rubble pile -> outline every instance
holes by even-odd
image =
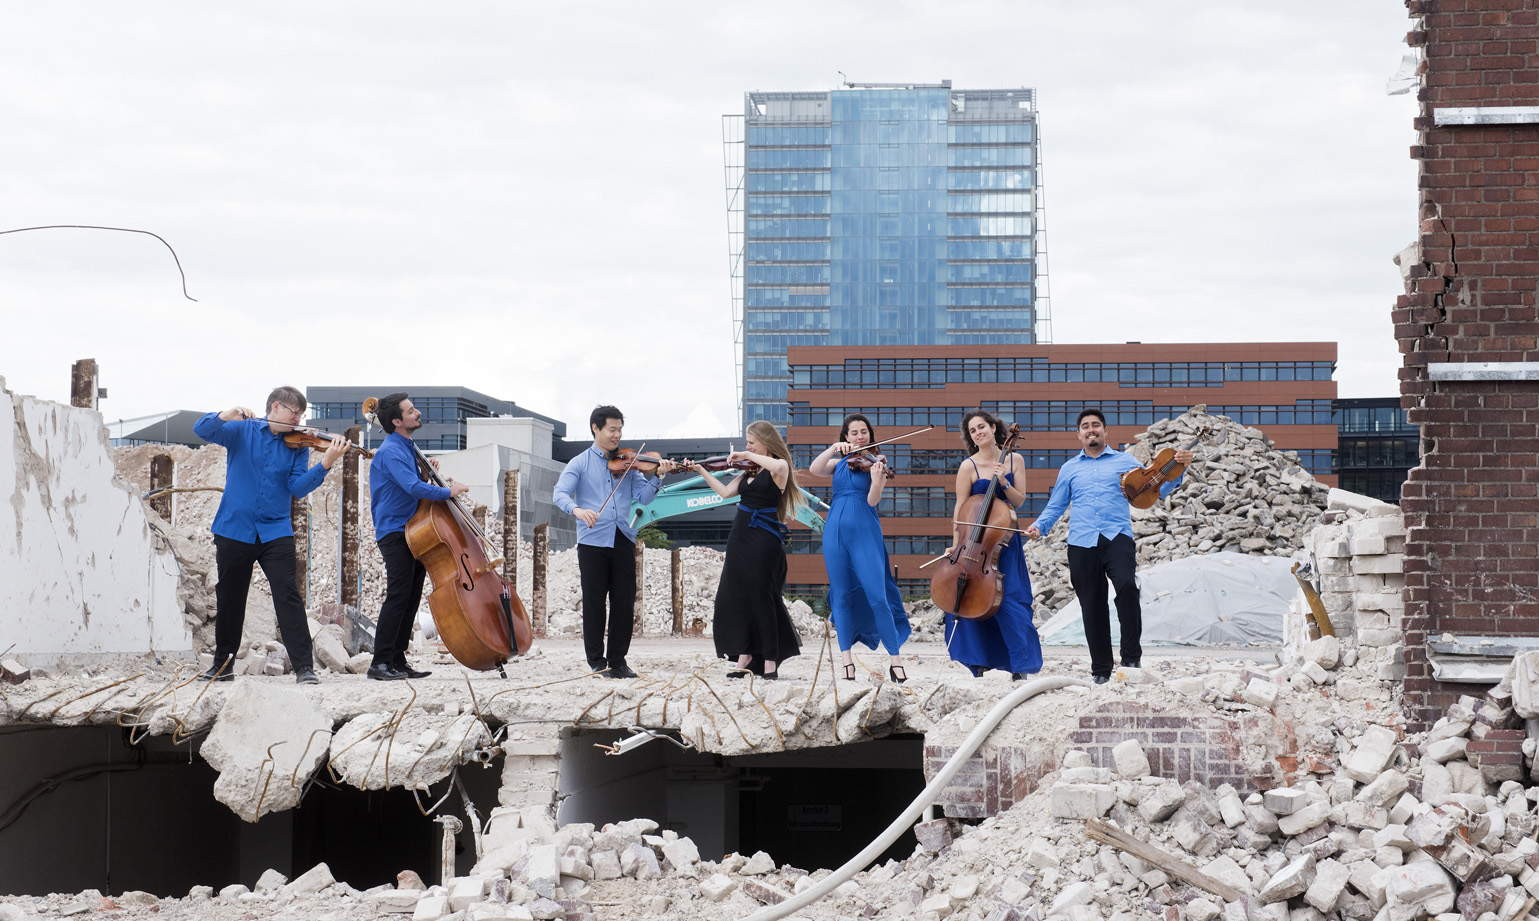
[[[1237,424],[1225,416],[1210,416],[1200,404],[1177,418],[1161,420],[1139,435],[1128,451],[1143,464],[1165,447],[1184,447],[1204,425],[1211,430],[1204,444],[1192,448],[1195,456],[1179,489],[1147,510],[1131,510],[1140,568],[1170,560],[1222,551],[1287,556],[1298,550],[1307,531],[1314,526],[1326,504],[1328,488],[1318,482],[1301,466],[1295,453],[1275,450],[1261,431]],[[1027,542],[1026,552],[1035,595],[1035,617],[1040,624],[1074,598],[1065,564],[1069,514],[1042,540]]]
[[[1397,506],[1333,488],[1319,525],[1309,532],[1297,557],[1311,564],[1319,581],[1319,594],[1337,633],[1353,637],[1365,667],[1370,668],[1380,680],[1401,680],[1405,675],[1402,620],[1403,558],[1406,531],[1403,514]],[[1296,644],[1305,629],[1305,604],[1301,594],[1285,624],[1286,641]]]

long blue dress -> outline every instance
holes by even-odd
[[[876,509],[866,501],[872,481],[870,472],[851,470],[843,457],[834,469],[831,501],[822,536],[823,555],[829,580],[829,605],[841,652],[849,650],[857,640],[875,651],[879,643],[891,655],[897,655],[902,644],[910,635],[911,627],[892,573]]]
[[[1021,535],[1015,534],[1002,550],[999,559],[999,570],[1003,584],[1003,599],[994,617],[978,620],[958,618],[950,613],[945,613],[945,637],[949,654],[952,659],[970,667],[1003,670],[1021,674],[1037,673],[1043,665],[1040,642],[1032,620],[1033,593],[1025,560]],[[987,491],[990,480],[980,476],[972,485],[971,494],[980,495]],[[1013,473],[1003,478],[1013,486]]]

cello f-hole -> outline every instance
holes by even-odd
[[[474,590],[475,584],[475,578],[468,561],[468,553],[462,553],[460,558],[461,568],[465,575],[467,581],[461,582],[461,587],[468,592]]]

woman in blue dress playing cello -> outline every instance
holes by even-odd
[[[902,684],[908,677],[898,658],[901,646],[912,631],[892,571],[876,510],[888,477],[885,462],[874,458],[868,471],[853,469],[847,455],[874,442],[875,434],[868,419],[858,412],[845,417],[838,442],[823,451],[809,466],[810,474],[833,477],[832,496],[822,535],[822,548],[829,581],[829,605],[843,660],[844,679],[855,679],[852,647],[857,640],[874,650],[880,644],[890,655],[889,679]]]
[[[1033,594],[1020,534],[1014,534],[999,555],[998,571],[1002,581],[1003,600],[994,616],[983,619],[959,618],[948,612],[945,616],[945,637],[950,658],[967,666],[977,678],[990,668],[1010,672],[1017,681],[1042,669],[1041,645],[1032,620]],[[988,412],[978,409],[965,414],[962,421],[964,443],[971,455],[959,465],[956,484],[957,503],[952,519],[956,519],[966,498],[987,492],[992,477],[999,475],[999,496],[1013,508],[1025,502],[1025,490],[1015,482],[1025,469],[1025,462],[1015,453],[1004,455],[1001,448],[1005,438],[1004,426]]]

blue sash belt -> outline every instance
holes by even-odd
[[[758,527],[775,534],[782,543],[786,543],[789,538],[789,528],[780,521],[775,508],[751,509],[739,504],[738,509],[739,513],[747,513],[749,517],[749,526]]]

